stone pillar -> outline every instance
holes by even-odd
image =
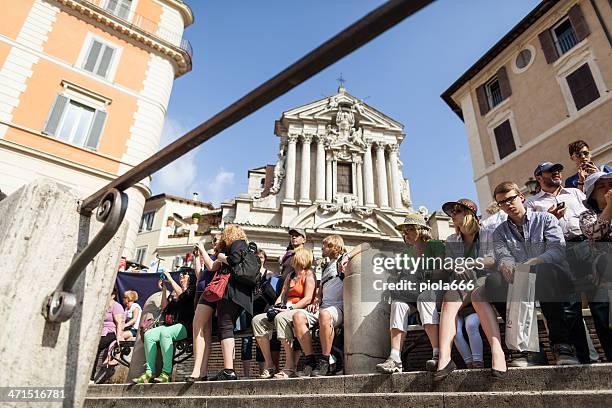
[[[387,179],[385,157],[385,149],[386,145],[382,142],[376,142],[377,165],[378,181],[379,207],[385,208],[389,208],[388,196]]]
[[[0,202],[0,237],[11,237],[0,241],[0,255],[5,273],[0,281],[2,328],[0,332],[0,358],[2,362],[0,373],[0,385],[18,387],[64,387],[64,402],[22,403],[13,406],[82,407],[87,392],[89,379],[100,337],[104,312],[107,307],[115,280],[120,253],[127,233],[127,225],[123,224],[115,235],[82,273],[72,289],[77,301],[74,313],[69,320],[60,324],[47,322],[41,314],[44,299],[55,290],[66,270],[74,258],[98,232],[102,226],[94,217],[81,217],[77,211],[78,200],[83,197],[80,193],[54,181],[39,179],[19,189]]]
[[[296,160],[296,149],[297,135],[290,134],[288,137],[288,145],[287,154],[285,184],[286,182],[285,196],[285,200],[289,202],[295,202],[295,182]]]
[[[358,204],[360,205],[364,205],[363,176],[362,166],[363,164],[363,160],[361,156],[355,157],[355,161],[357,169],[356,173],[357,183],[357,188]]]
[[[332,175],[333,173],[332,180],[332,200],[337,194],[337,182],[338,176],[337,178],[338,173],[337,168],[337,156],[334,152],[334,154],[332,154]]]
[[[390,347],[389,328],[389,306],[387,302],[381,302],[381,292],[376,292],[371,282],[375,279],[379,279],[377,275],[372,274],[372,258],[379,253],[379,249],[372,248],[353,257],[348,263],[345,274],[343,293],[344,303],[344,354],[345,374],[357,374],[376,373],[376,364],[385,360],[389,354]]]
[[[317,135],[315,137],[317,145],[316,158],[316,174],[315,185],[316,193],[315,198],[317,202],[321,202],[325,201],[325,197],[326,187],[325,183],[326,179],[325,174],[326,170],[325,151],[324,145],[325,139],[323,135]]]
[[[357,196],[358,195],[357,186],[357,178],[356,176],[357,172],[357,168],[355,160],[355,158],[353,155],[352,160],[353,160],[351,164],[351,171],[352,193]]]
[[[400,210],[404,207],[402,205],[401,194],[401,180],[399,172],[398,162],[398,158],[399,144],[393,144],[389,146],[389,160],[391,175],[391,183],[392,205],[393,208]]]
[[[364,197],[366,206],[375,206],[374,195],[374,184],[372,156],[371,154],[372,140],[366,140],[366,150],[364,154]]]
[[[332,199],[332,185],[333,181],[332,168],[332,161],[331,154],[327,154],[326,157],[326,201],[331,203]]]
[[[302,143],[301,160],[301,167],[300,190],[300,197],[299,201],[306,204],[310,204],[310,186],[311,182],[310,177],[310,150],[312,138],[312,135],[304,134],[301,138]]]

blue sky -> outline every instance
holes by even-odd
[[[443,202],[463,197],[476,199],[468,148],[463,123],[438,96],[495,43],[538,4],[538,0],[439,0],[286,94],[205,143],[188,155],[154,175],[152,189],[155,194],[165,192],[189,197],[196,190],[202,200],[218,203],[247,190],[247,169],[275,163],[279,140],[273,133],[274,123],[284,111],[336,93],[340,73],[345,78],[347,91],[403,124],[406,136],[401,146],[400,157],[404,164],[404,176],[409,179],[414,207],[424,205],[434,212]],[[175,81],[162,139],[165,145],[220,111],[334,35],[384,2],[380,0],[320,0],[298,1],[276,0],[243,1],[237,0],[188,0],[197,21],[184,32],[194,49],[193,71]]]

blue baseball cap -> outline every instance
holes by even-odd
[[[542,172],[547,171],[558,170],[560,171],[564,169],[564,167],[562,164],[558,163],[545,162],[540,164],[539,164],[534,171],[534,176],[539,176]]]

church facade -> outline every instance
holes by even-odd
[[[265,250],[270,260],[278,259],[287,249],[289,228],[303,228],[307,235],[307,246],[313,249],[316,257],[321,256],[321,241],[327,235],[340,234],[349,248],[363,242],[382,245],[386,242],[397,244],[402,242],[402,235],[394,228],[408,212],[413,212],[408,181],[403,176],[399,148],[405,136],[402,124],[387,116],[348,93],[341,85],[337,94],[285,112],[275,124],[275,134],[280,139],[277,164],[249,170],[249,191],[221,204],[222,220],[220,228],[227,224],[237,224],[242,226],[249,238]]]

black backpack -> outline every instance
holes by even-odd
[[[234,277],[235,281],[248,287],[253,288],[257,285],[260,268],[260,260],[256,253],[257,251],[257,245],[252,242],[248,244],[248,249],[241,251],[241,257],[240,262],[233,266]]]

